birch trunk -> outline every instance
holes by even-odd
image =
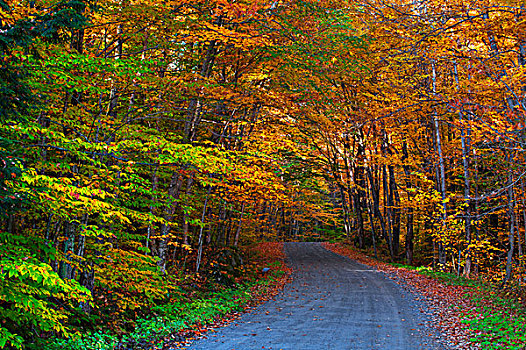
[[[436,111],[433,111],[433,122],[436,146],[437,151],[439,159],[439,177],[440,189],[442,201],[442,226],[445,230],[445,228],[447,217],[446,191],[445,172],[445,164],[442,150],[442,146],[439,123]],[[438,244],[438,257],[439,263],[444,267],[446,263],[446,257],[445,248],[443,243],[439,241]],[[434,59],[432,62],[432,87],[433,95],[436,95],[437,89],[436,85],[437,77],[436,69]]]
[[[470,147],[470,131],[469,127],[464,127],[463,121],[464,121],[462,108],[460,108],[458,112],[459,118],[461,125],[461,136],[462,156],[462,160],[464,179],[464,205],[466,206],[464,215],[465,235],[467,245],[465,255],[464,276],[469,277],[472,269],[472,260],[470,247],[472,238],[471,229],[471,211],[470,188],[470,173],[469,169]],[[458,69],[456,62],[454,64],[454,76],[457,87],[459,86]],[[466,122],[470,122],[469,116]],[[460,264],[460,255],[459,257],[459,266]]]

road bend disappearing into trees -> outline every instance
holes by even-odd
[[[196,340],[188,349],[197,350],[242,350],[265,349],[301,350],[344,349],[355,350],[444,349],[433,337],[427,336],[418,302],[407,292],[381,272],[324,249],[319,243],[285,243],[285,249],[289,264],[294,269],[292,282],[273,300],[266,303],[227,326],[207,334],[205,339]]]

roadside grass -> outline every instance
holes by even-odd
[[[439,271],[434,271],[432,268],[424,266],[419,267],[397,263],[387,263],[390,265],[399,268],[403,268],[409,270],[415,271],[416,273],[436,279],[445,284],[450,285],[462,286],[479,287],[484,287],[484,281],[476,279],[471,279],[451,273]]]

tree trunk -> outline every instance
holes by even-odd
[[[201,219],[201,223],[199,231],[198,242],[198,248],[196,264],[196,273],[200,272],[199,271],[200,266],[202,257],[203,239],[203,232],[206,212],[208,203],[208,199],[211,192],[211,187],[209,184],[208,188],[207,193],[203,207]]]
[[[167,223],[162,225],[160,229],[160,237],[158,241],[157,254],[159,259],[157,263],[162,273],[166,273],[166,268],[168,249],[168,243],[170,239],[169,235],[171,229],[170,222],[173,222],[175,212],[176,204],[175,202],[170,204],[166,208],[164,217]],[[179,181],[179,175],[175,172],[172,174],[168,190],[168,195],[175,198],[178,191],[181,181]]]
[[[445,172],[445,166],[443,154],[442,149],[442,145],[440,133],[439,123],[436,111],[433,111],[433,124],[434,128],[436,149],[438,154],[439,160],[439,179],[437,179],[440,185],[439,188],[441,193],[442,201],[442,224],[443,228],[445,228],[447,217],[446,191]],[[446,263],[446,253],[444,243],[440,241],[438,243],[438,259],[440,264],[443,269]],[[437,77],[435,63],[433,60],[432,65],[432,86],[433,94],[436,95],[436,83]]]
[[[470,188],[470,174],[469,170],[470,144],[470,132],[469,125],[466,129],[463,124],[463,112],[460,108],[458,112],[461,125],[461,132],[462,160],[464,179],[464,194],[465,216],[464,220],[465,228],[465,236],[467,244],[465,255],[464,276],[469,277],[471,272],[472,262],[471,251],[470,247],[472,238],[471,231],[471,211]],[[456,62],[454,64],[454,75],[457,86],[459,86],[458,69]],[[467,122],[470,123],[469,116]],[[460,255],[459,257],[459,266],[460,264]]]
[[[516,227],[515,222],[516,221],[515,214],[515,204],[513,180],[513,175],[510,170],[508,177],[508,187],[507,191],[508,197],[508,204],[509,226],[509,246],[507,254],[506,267],[506,274],[504,279],[501,285],[504,285],[510,280],[512,275],[513,261],[514,246],[515,228]],[[509,162],[512,160],[508,152],[507,157],[507,161]]]
[[[374,222],[373,211],[373,206],[371,202],[372,200],[371,196],[367,193],[368,192],[370,192],[371,188],[369,188],[369,191],[367,191],[367,186],[366,189],[366,193],[367,209],[368,214],[370,222],[372,237],[373,246],[374,254],[375,258],[378,258],[377,252],[376,239],[376,231]]]
[[[149,207],[149,213],[153,215],[153,204],[156,199],[155,192],[157,188],[158,178],[157,172],[158,168],[158,166],[156,166],[153,172],[152,177],[152,195],[151,200],[152,202]],[[153,234],[154,229],[151,224],[149,224],[147,230],[147,234],[145,247],[148,249],[150,248],[150,241],[151,237]],[[148,251],[146,251],[146,255],[148,255]]]
[[[245,206],[245,202],[243,202],[242,205],[240,216],[239,220],[238,225],[234,239],[233,245],[236,247],[238,246],[239,239],[242,226],[242,223]]]
[[[390,194],[388,183],[389,183],[388,178],[387,172],[386,165],[382,165],[382,179],[383,183],[384,205],[385,212],[387,219],[387,241],[389,249],[390,257],[391,261],[394,261],[395,255],[394,256],[393,238],[393,234],[392,230],[393,224],[393,217],[392,212],[393,204],[391,199]]]
[[[394,167],[391,165],[388,167],[389,171],[389,189],[392,207],[392,236],[393,254],[396,259],[399,253],[400,237],[400,227],[401,223],[400,210],[400,199],[399,194],[396,183],[394,171]]]
[[[182,228],[183,232],[183,244],[188,244],[188,238],[189,228],[188,219],[188,215],[184,210],[183,213],[183,224]],[[185,195],[185,198],[187,201],[190,194],[193,183],[193,174],[190,174],[187,180]]]
[[[339,184],[340,194],[342,203],[342,207],[344,226],[344,231],[347,238],[350,237],[351,233],[350,218],[350,212],[349,207],[347,203],[346,192],[343,186],[344,185]]]
[[[373,212],[378,219],[379,219],[382,232],[382,236],[389,244],[389,237],[386,229],[386,225],[383,217],[379,207],[380,205],[379,200],[380,202],[379,185],[375,181],[370,167],[368,167],[367,172],[369,180],[370,185],[373,209]]]
[[[526,205],[524,197],[526,196],[526,194],[524,185],[524,181],[525,180],[521,179],[521,187],[522,193],[521,198],[523,219],[524,233],[524,242],[526,245]],[[519,254],[522,255],[522,253],[523,252],[519,251]],[[519,244],[519,250],[521,249]]]
[[[413,265],[414,245],[414,211],[413,207],[409,206],[408,209],[406,228],[405,248],[406,262],[407,265]],[[410,178],[410,171],[409,166],[405,163],[409,157],[407,143],[404,139],[402,146],[402,167],[404,172],[408,199],[410,203],[411,196],[413,186],[412,186]]]

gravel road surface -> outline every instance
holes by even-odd
[[[424,321],[419,310],[420,305],[405,291],[381,272],[326,250],[318,243],[286,243],[285,248],[289,265],[294,269],[292,282],[273,300],[266,303],[227,326],[207,335],[207,339],[197,340],[188,348],[194,350],[244,350],[267,349],[300,350],[345,349],[354,350],[443,349],[432,337],[423,335],[428,332],[423,325]]]

